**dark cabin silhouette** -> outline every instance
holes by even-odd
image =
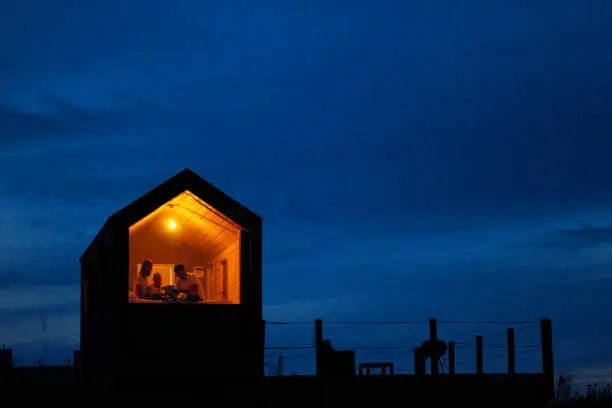
[[[94,381],[130,381],[132,377],[175,375],[199,376],[218,375],[264,375],[264,325],[262,318],[262,219],[187,168],[109,217],[81,258],[81,358],[84,379]],[[145,258],[153,261],[153,273],[161,276],[163,287],[175,282],[173,266],[182,263],[193,281],[197,281],[202,300],[193,302],[139,299],[133,291],[139,268]]]

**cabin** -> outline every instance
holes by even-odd
[[[190,170],[185,169],[109,217],[80,259],[81,267],[81,368],[84,381],[107,382],[135,382],[134,378],[174,376],[184,373],[190,376],[264,375],[264,323],[262,319],[262,219],[257,215]],[[139,296],[136,286],[144,260],[152,262],[148,283],[174,296]],[[198,296],[187,298],[171,291],[187,280]],[[182,265],[185,273],[175,272],[176,265]]]

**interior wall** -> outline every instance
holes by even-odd
[[[215,271],[214,275],[218,278],[215,281],[214,290],[218,293],[223,290],[222,274],[223,266],[221,263],[223,259],[227,259],[228,281],[228,300],[233,303],[240,304],[240,252],[239,241],[237,238],[236,241],[217,256],[211,261]]]
[[[223,268],[221,261],[227,258],[228,280],[228,300],[234,303],[240,303],[240,255],[238,238],[225,249],[219,248],[222,252],[212,258],[206,248],[200,248],[194,245],[181,245],[183,238],[179,235],[171,233],[163,234],[153,225],[143,226],[130,235],[129,288],[133,288],[138,272],[137,266],[145,259],[151,259],[154,264],[176,264],[181,263],[185,265],[187,271],[191,272],[195,266],[206,266],[212,263],[214,270],[214,285],[213,289],[218,295],[223,289]],[[163,286],[175,283],[163,281]],[[206,283],[204,279],[199,279],[205,288]]]
[[[179,237],[168,234],[167,238],[161,234],[152,230],[147,225],[130,236],[130,260],[129,287],[133,288],[137,274],[138,274],[137,265],[145,259],[150,259],[155,264],[176,264],[180,263],[184,264],[187,271],[191,272],[195,266],[203,266],[212,260],[206,254],[204,250],[193,246],[180,246]],[[162,282],[163,285],[173,284],[175,282]]]

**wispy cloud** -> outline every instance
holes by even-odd
[[[24,108],[20,108],[7,103],[0,103],[0,145],[4,150],[19,145],[53,140],[57,142],[57,138],[81,137],[85,134],[99,133],[108,130],[112,123],[113,118],[78,106],[67,101],[55,99],[48,99],[46,111],[42,112],[28,110]]]
[[[580,228],[566,229],[555,231],[539,240],[525,244],[525,245],[546,248],[573,249],[573,250],[590,249],[612,245],[612,225],[607,225],[603,226],[587,226]]]

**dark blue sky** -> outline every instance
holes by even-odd
[[[526,319],[553,318],[558,368],[581,377],[612,377],[611,329],[612,283],[612,50],[612,6],[608,0],[516,2],[454,1],[425,2],[305,1],[229,2],[222,7],[198,1],[22,1],[0,4],[0,283],[0,341],[12,345],[24,365],[40,353],[44,337],[57,360],[78,341],[79,257],[108,215],[187,166],[261,215],[265,221],[264,286],[265,314],[269,320],[348,319]],[[312,332],[283,325],[270,338],[277,344],[310,343]],[[376,343],[372,328],[364,333],[352,328],[337,335],[354,336],[346,344]],[[386,342],[410,343],[407,327],[385,330]],[[41,331],[41,317],[47,320],[46,334]],[[476,327],[467,336],[490,330]]]

